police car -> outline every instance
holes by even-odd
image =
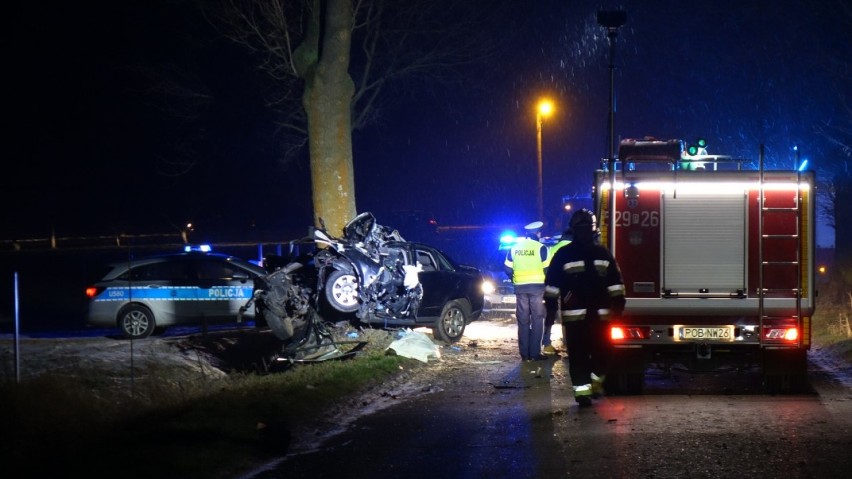
[[[487,264],[482,267],[484,279],[483,283],[484,301],[483,315],[491,319],[500,319],[514,316],[516,309],[516,298],[514,290],[514,285],[510,277],[506,276],[504,263],[508,252],[517,240],[516,235],[512,232],[505,232],[500,235],[500,242],[497,250],[487,258]]]
[[[501,233],[498,250],[487,260],[487,264],[481,268],[484,278],[483,285],[484,301],[483,316],[493,319],[500,319],[514,316],[516,312],[516,299],[513,281],[505,272],[504,262],[508,252],[519,238],[511,230]],[[542,237],[541,242],[549,248],[553,246],[561,239],[561,235]]]
[[[239,310],[252,296],[255,277],[266,274],[264,269],[247,261],[232,256],[210,252],[208,247],[194,248],[187,247],[184,253],[170,254],[111,264],[109,271],[101,280],[86,288],[86,295],[90,299],[86,323],[92,327],[118,328],[124,337],[135,339],[146,337],[169,326],[180,325],[201,325],[236,321]],[[253,319],[253,310],[242,314],[245,319]]]

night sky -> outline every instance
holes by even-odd
[[[470,84],[436,85],[391,101],[377,124],[355,134],[356,201],[359,211],[374,211],[380,223],[392,210],[411,209],[429,211],[442,225],[526,223],[536,218],[535,101],[544,94],[556,101],[556,114],[544,122],[543,137],[545,210],[557,210],[563,195],[588,193],[594,167],[606,153],[609,82],[607,40],[595,17],[597,10],[623,8],[629,17],[616,42],[617,137],[708,138],[710,153],[756,157],[760,144],[765,144],[769,161],[790,168],[795,162],[795,145],[819,172],[841,158],[815,130],[821,125],[848,122],[839,98],[852,98],[850,82],[832,73],[832,58],[852,59],[847,31],[852,17],[837,12],[841,2],[800,0],[683,2],[674,0],[607,2],[531,0],[513,2],[517,11],[507,25],[493,25],[495,34],[515,46],[492,62],[470,68]],[[307,160],[282,165],[273,114],[263,107],[263,75],[255,69],[256,59],[216,34],[185,2],[175,0],[62,2],[50,0],[9,7],[6,17],[6,154],[2,193],[2,239],[45,237],[53,230],[60,236],[172,232],[190,220],[211,234],[223,231],[248,239],[270,232],[291,240],[293,232],[305,232],[312,219]],[[834,242],[821,229],[819,243]]]

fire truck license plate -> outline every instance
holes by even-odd
[[[676,340],[681,341],[734,341],[734,327],[730,325],[727,326],[716,326],[712,327],[702,326],[678,326],[677,331],[677,336]]]

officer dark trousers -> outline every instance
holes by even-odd
[[[518,336],[519,352],[523,360],[534,359],[538,359],[541,354],[541,344],[544,331],[544,319],[545,313],[543,301],[543,287],[541,292],[532,293],[518,292],[516,287],[516,312],[518,328]]]

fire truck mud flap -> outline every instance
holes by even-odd
[[[794,394],[808,392],[807,369],[807,351],[802,349],[764,349],[762,358],[763,386],[768,394]]]
[[[643,393],[645,382],[645,373],[647,366],[647,360],[642,349],[613,349],[610,366],[604,382],[604,389],[608,395],[638,395]]]

